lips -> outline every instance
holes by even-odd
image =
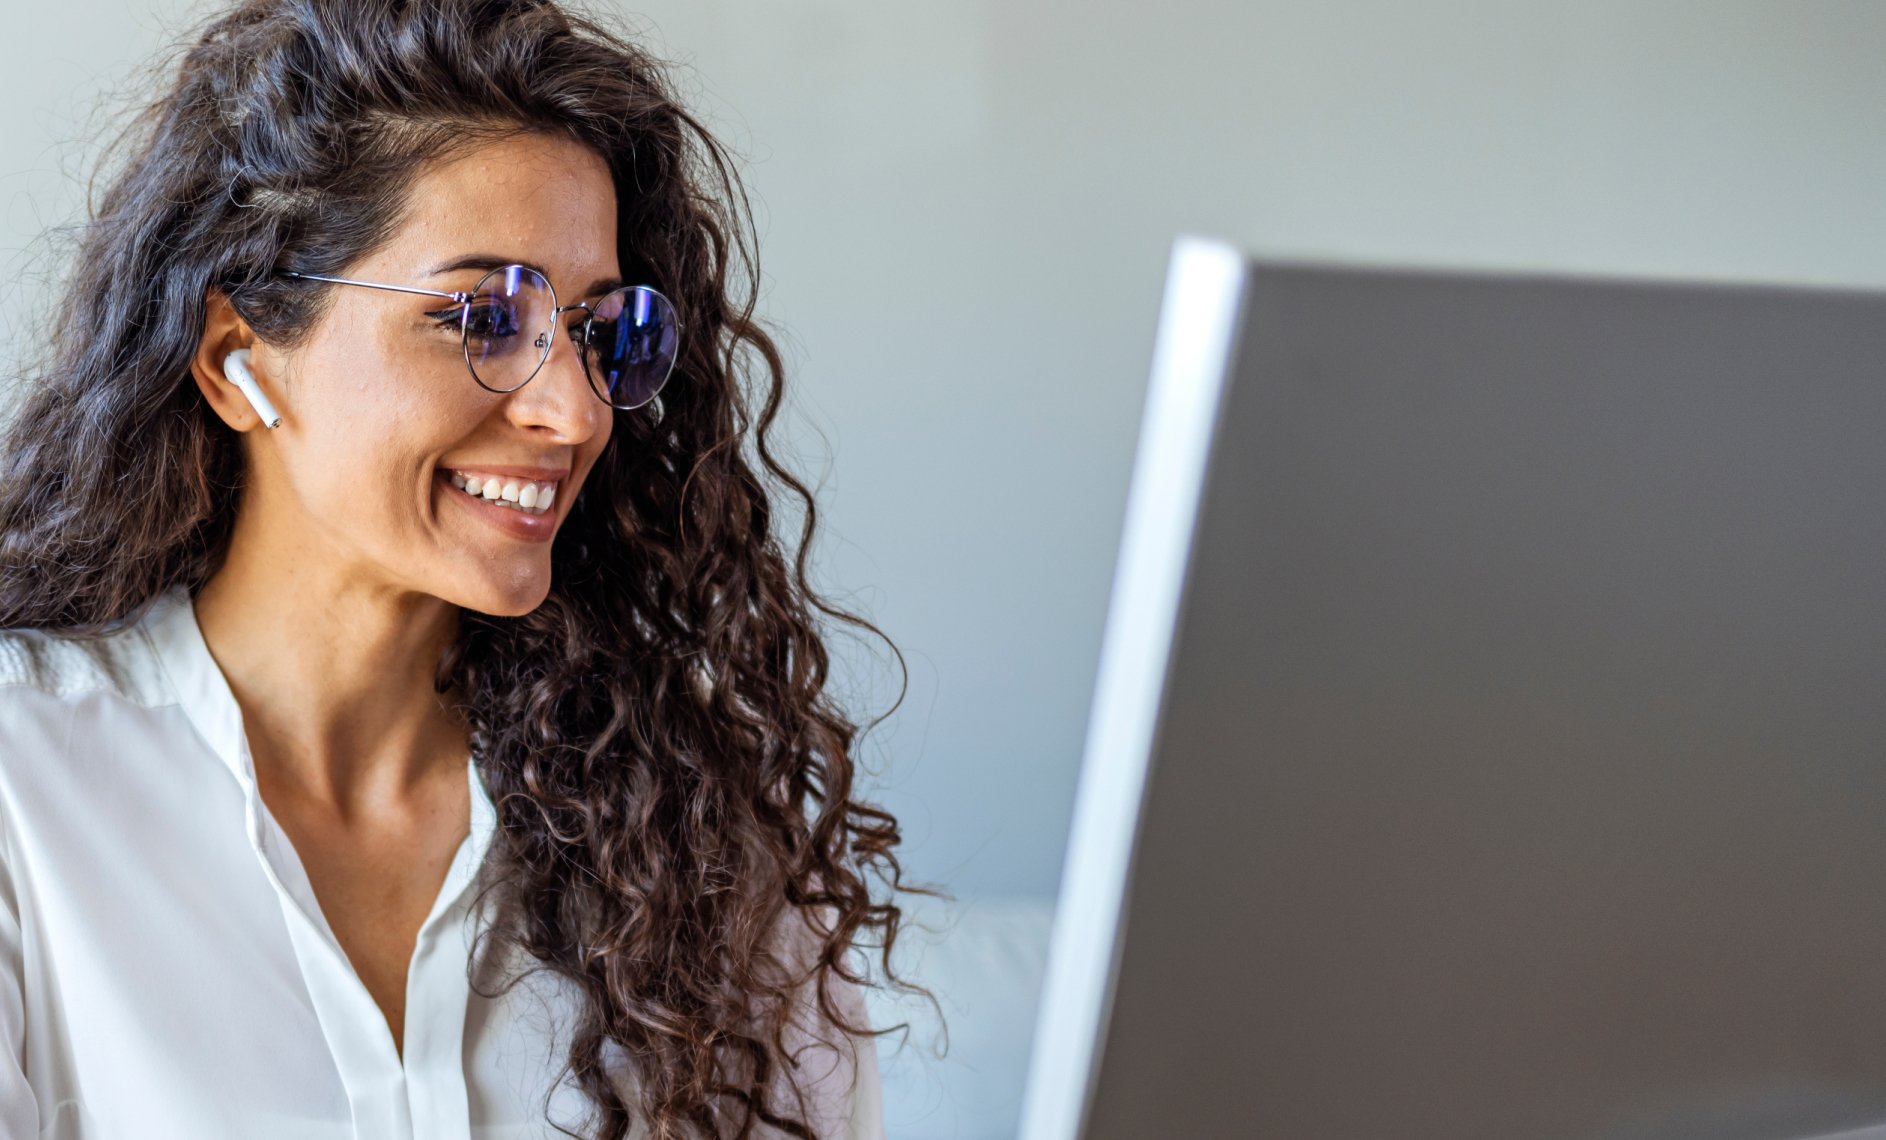
[[[552,498],[552,507],[533,512],[510,503],[493,502],[481,494],[474,496],[455,483],[455,472],[441,468],[435,478],[445,496],[461,503],[475,516],[507,536],[525,541],[544,542],[555,536],[558,519]],[[556,492],[556,484],[549,484],[552,493]]]

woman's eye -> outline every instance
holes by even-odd
[[[516,336],[519,332],[515,311],[510,307],[488,304],[474,303],[431,311],[427,315],[435,319],[440,327],[456,331],[462,328],[468,336],[483,338],[507,338]]]
[[[465,315],[466,329],[471,335],[485,337],[509,337],[517,335],[518,330],[514,312],[500,306],[472,304]]]

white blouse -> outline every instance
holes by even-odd
[[[382,1014],[327,924],[294,847],[259,796],[239,706],[201,635],[189,594],[176,586],[137,624],[92,646],[25,629],[0,632],[0,1137],[305,1140],[486,1140],[557,1137],[548,1118],[576,1129],[591,1104],[573,1084],[558,1079],[575,992],[549,972],[533,973],[500,998],[473,993],[465,973],[474,931],[471,882],[495,830],[495,807],[469,759],[472,825],[420,930],[407,978],[403,1061]],[[801,1069],[820,1138],[883,1140],[881,1093],[874,1041],[863,1037],[849,1051],[813,1046]],[[858,988],[832,977],[834,995],[855,1025],[866,1021]],[[842,1037],[821,1019],[819,1036]]]

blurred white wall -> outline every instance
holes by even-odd
[[[966,894],[1046,895],[1056,888],[1168,243],[1181,229],[1223,235],[1269,252],[1389,262],[1886,286],[1886,4],[1805,0],[1553,4],[1444,0],[1432,4],[1183,0],[1167,5],[1031,0],[651,0],[618,10],[682,68],[683,88],[744,158],[761,225],[765,313],[783,331],[798,393],[790,454],[822,489],[821,580],[884,627],[908,656],[912,688],[899,712],[864,740],[881,798],[905,820],[908,869]],[[70,217],[93,139],[90,106],[172,27],[181,3],[77,0],[12,10],[1,44],[0,253],[15,276],[41,226]],[[839,646],[859,714],[880,712],[892,696],[881,646]],[[0,292],[6,353],[30,352],[36,336],[17,288]]]

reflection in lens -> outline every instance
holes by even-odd
[[[658,393],[675,365],[680,334],[672,304],[659,292],[644,285],[615,290],[593,306],[587,363],[600,395],[617,408],[632,409],[646,403]]]
[[[478,382],[495,391],[512,391],[529,380],[547,356],[550,340],[546,333],[550,326],[553,303],[549,285],[540,274],[520,265],[510,265],[494,270],[479,282],[467,307],[464,331],[465,356]]]

